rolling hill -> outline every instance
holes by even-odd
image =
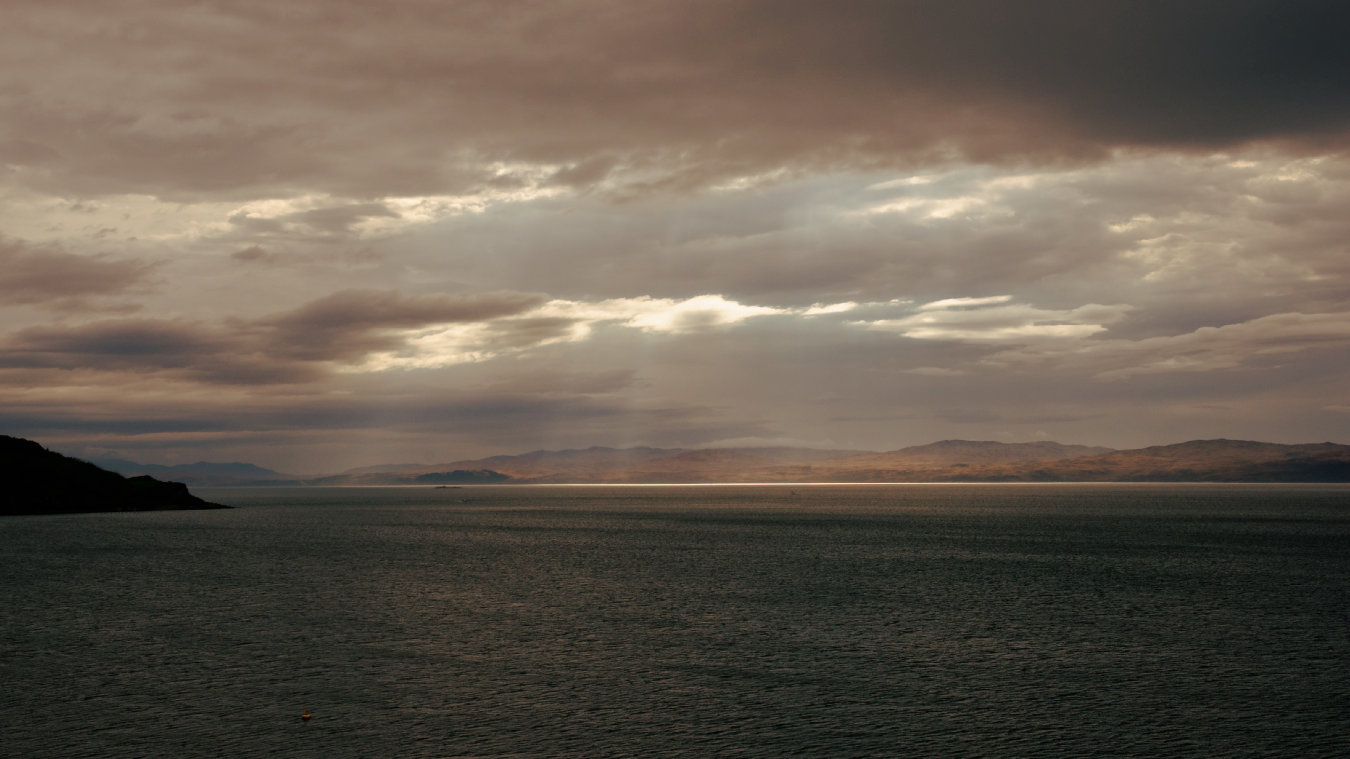
[[[167,476],[196,485],[375,485],[609,483],[856,482],[1350,482],[1350,446],[1328,443],[1294,445],[1221,439],[1195,441],[1127,450],[1043,441],[1020,443],[950,440],[882,452],[781,447],[686,449],[596,447],[505,455],[433,465],[410,464],[363,467],[327,476],[298,478],[246,463],[216,464],[207,462],[165,468],[116,462],[122,472]]]

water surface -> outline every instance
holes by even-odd
[[[317,757],[900,756],[1345,756],[1350,747],[1350,490],[1342,486],[925,486],[536,488],[518,487],[201,490],[237,510],[17,517],[0,521],[0,755],[8,757],[312,756]]]

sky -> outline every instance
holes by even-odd
[[[942,439],[1045,440],[1126,448],[1204,438],[1350,443],[1350,152],[1350,6],[1338,2],[1138,1],[486,0],[6,1],[0,26],[0,430],[75,455],[165,464],[241,460],[296,474],[592,445],[686,447],[786,445],[883,451]]]

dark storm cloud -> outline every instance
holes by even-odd
[[[17,180],[33,187],[88,192],[145,192],[162,196],[317,191],[356,197],[465,191],[524,182],[505,161],[559,165],[552,181],[582,186],[606,183],[618,195],[700,187],[727,177],[775,169],[863,168],[913,164],[952,149],[979,159],[1100,157],[1113,147],[1172,145],[1208,149],[1255,140],[1328,140],[1340,145],[1350,116],[1350,51],[1339,38],[1350,9],[1330,2],[1068,2],[783,2],[494,2],[329,2],[85,5],[26,2],[10,5],[3,49],[3,125]]]
[[[143,284],[154,265],[143,261],[97,254],[81,255],[67,252],[55,246],[35,246],[16,240],[0,238],[0,305],[38,304],[74,310],[90,306],[83,300],[91,297],[123,295],[135,286]]]
[[[756,32],[734,57],[835,83],[854,82],[857,90],[886,97],[917,90],[956,95],[957,102],[998,105],[1019,102],[1063,119],[1074,134],[1105,144],[1188,144],[1210,147],[1251,139],[1327,135],[1350,124],[1350,98],[1343,83],[1350,77],[1350,55],[1339,34],[1350,20],[1350,8],[1327,2],[1214,1],[1170,3],[1129,0],[1005,2],[997,0],[954,2],[856,2],[830,7],[806,0],[746,5],[742,27]]]

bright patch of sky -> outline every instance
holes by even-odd
[[[1106,330],[1109,324],[1119,321],[1131,308],[1123,305],[1107,306],[1092,304],[1068,310],[1043,309],[1028,305],[1010,304],[1011,296],[993,296],[980,298],[955,298],[932,302],[921,306],[918,313],[902,318],[855,322],[860,326],[875,330],[894,332],[913,339],[982,342],[1022,341],[1032,339],[1054,339],[1086,337]]]

